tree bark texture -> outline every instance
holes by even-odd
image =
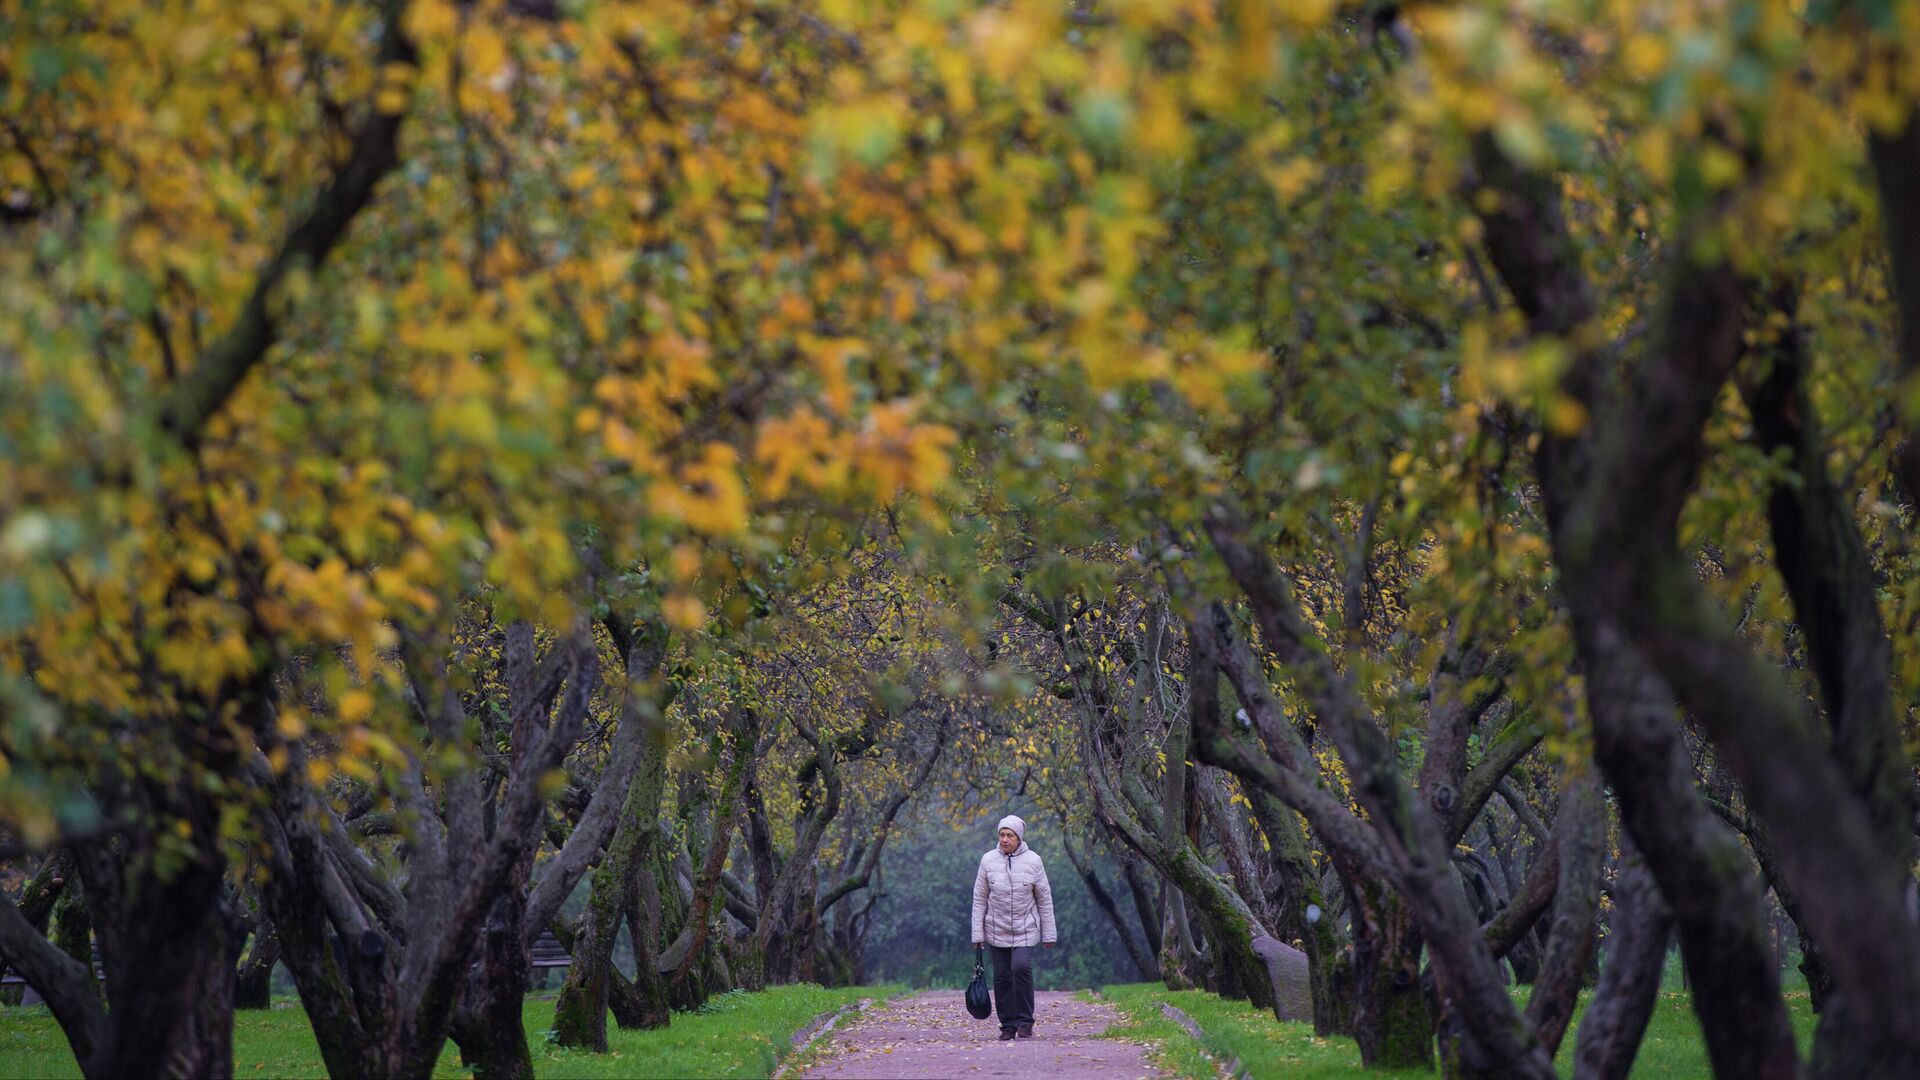
[[[1759,897],[1740,846],[1712,816],[1693,787],[1669,703],[1678,696],[1702,723],[1750,792],[1760,792],[1762,820],[1794,830],[1780,842],[1796,853],[1789,880],[1834,892],[1812,916],[1816,931],[1903,922],[1899,900],[1866,840],[1867,822],[1841,789],[1840,778],[1777,692],[1778,674],[1761,671],[1706,610],[1689,569],[1673,556],[1673,528],[1699,462],[1699,431],[1739,344],[1739,285],[1722,269],[1693,267],[1683,259],[1668,304],[1673,317],[1637,385],[1618,401],[1608,393],[1611,356],[1593,350],[1576,356],[1562,387],[1597,418],[1587,434],[1544,437],[1536,462],[1587,682],[1598,759],[1619,797],[1624,820],[1675,909],[1711,1057],[1722,1075],[1787,1077],[1798,1071],[1795,1050],[1758,913]],[[1487,138],[1475,150],[1483,192],[1476,202],[1491,258],[1536,337],[1560,340],[1587,324],[1594,310],[1552,179],[1518,168]],[[1914,1003],[1907,942],[1896,942],[1875,961],[1857,953],[1855,975],[1894,1001]],[[1888,1047],[1905,1046],[1899,1015],[1910,1003],[1887,1010]]]
[[[253,932],[253,943],[236,972],[235,1008],[255,1010],[270,1008],[271,1003],[271,976],[280,955],[279,941],[270,921],[263,918],[258,920]]]
[[[533,1067],[524,1028],[523,1006],[529,986],[529,957],[522,923],[526,896],[520,887],[508,887],[496,901],[488,916],[463,998],[450,1023],[450,1034],[460,1048],[462,1058],[480,1080],[532,1080]]]
[[[1915,784],[1892,703],[1891,646],[1879,613],[1875,574],[1849,502],[1827,471],[1827,441],[1805,381],[1811,362],[1794,287],[1787,282],[1757,292],[1757,307],[1768,313],[1751,361],[1759,367],[1739,382],[1753,420],[1755,443],[1771,453],[1784,453],[1792,476],[1770,486],[1767,507],[1777,564],[1794,605],[1794,615],[1824,699],[1834,761],[1866,813],[1878,847],[1912,858]],[[1822,1017],[1816,1029],[1813,1058],[1816,1074],[1841,1075],[1866,1066],[1854,1058],[1864,1033],[1852,1029],[1865,1015],[1856,1007],[1831,1008],[1832,977],[1818,933],[1804,924],[1804,900],[1788,881],[1780,895],[1803,930],[1811,990],[1818,983],[1815,1004]],[[1778,860],[1770,837],[1764,843],[1763,866],[1774,875]]]
[[[1560,866],[1551,930],[1540,973],[1528,1001],[1526,1015],[1549,1054],[1556,1053],[1572,1014],[1594,949],[1600,894],[1600,879],[1605,839],[1605,815],[1598,778],[1584,766],[1565,786],[1555,826]]]
[[[1673,918],[1645,861],[1623,834],[1620,863],[1612,890],[1614,905],[1605,958],[1598,983],[1576,1033],[1575,1080],[1626,1080],[1655,1006]]]
[[[599,673],[591,639],[579,632],[556,644],[542,677],[558,696],[549,724],[544,713],[554,694],[538,693],[542,730],[510,769],[489,816],[481,795],[496,779],[471,772],[447,777],[431,800],[418,765],[398,777],[406,812],[416,821],[408,837],[409,878],[402,898],[346,836],[345,827],[305,784],[301,760],[277,777],[260,764],[260,784],[275,795],[263,851],[270,871],[264,897],[330,1073],[338,1075],[430,1076],[453,1024],[456,1004],[467,994],[475,955],[491,925],[503,956],[524,958],[524,937],[494,905],[508,891],[530,846],[538,842],[545,803],[541,779],[562,763],[577,741]],[[402,634],[402,651],[415,696],[436,740],[453,741],[469,724],[438,652],[416,637]]]
[[[112,1076],[229,1077],[233,1074],[232,1043],[234,968],[224,884],[226,862],[217,848],[217,809],[197,798],[200,811],[196,834],[206,838],[196,845],[192,857],[166,877],[156,872],[151,851],[130,852],[127,858],[95,846],[78,854],[89,915],[100,944],[108,1005],[109,1051],[94,1074]]]
[[[1424,944],[1420,928],[1407,903],[1382,880],[1350,881],[1348,894],[1353,920],[1352,974],[1356,995],[1351,1027],[1365,1068],[1426,1068],[1433,1064],[1436,1030],[1435,1022],[1421,978],[1420,961]]]
[[[1250,602],[1264,645],[1286,668],[1309,707],[1330,734],[1347,767],[1357,799],[1365,809],[1392,871],[1390,879],[1421,923],[1440,987],[1480,1050],[1514,1074],[1544,1078],[1553,1076],[1552,1061],[1506,992],[1504,976],[1482,942],[1478,924],[1447,856],[1451,848],[1429,805],[1417,799],[1400,774],[1398,756],[1344,672],[1334,666],[1299,611],[1289,583],[1267,554],[1248,541],[1244,519],[1224,502],[1209,512],[1205,527],[1230,574]],[[1244,692],[1251,679],[1235,678],[1235,687]],[[1270,722],[1260,725],[1263,739],[1277,726]]]
[[[1869,131],[1867,143],[1878,191],[1881,216],[1894,290],[1899,335],[1896,370],[1908,388],[1920,370],[1920,202],[1913,193],[1920,190],[1920,109],[1911,109],[1903,126],[1895,132]],[[1903,433],[1894,467],[1912,501],[1920,507],[1920,440],[1914,437],[1915,416],[1903,415]]]
[[[624,901],[637,873],[651,874],[651,850],[659,830],[658,819],[665,785],[666,749],[663,740],[650,739],[621,811],[619,827],[592,879],[592,896],[582,921],[567,978],[555,1006],[555,1041],[560,1045],[607,1053],[608,980],[617,932],[627,906]],[[659,973],[641,971],[638,976],[648,987],[659,983]]]

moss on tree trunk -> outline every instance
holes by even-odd
[[[1435,1022],[1420,976],[1422,941],[1418,926],[1404,901],[1383,882],[1364,881],[1351,891],[1354,908],[1353,972],[1356,992],[1353,1031],[1364,1065],[1371,1068],[1431,1067],[1434,1058]]]
[[[1275,1006],[1271,979],[1263,959],[1252,949],[1256,928],[1251,914],[1189,849],[1170,862],[1170,880],[1192,906],[1213,948],[1212,966],[1218,994],[1231,998],[1248,1000],[1257,1007],[1270,1010]]]
[[[635,871],[647,865],[655,837],[665,774],[665,744],[650,739],[623,807],[619,827],[592,879],[592,893],[575,946],[573,963],[556,1006],[555,1039],[558,1044],[603,1053],[608,1050],[606,1024],[613,947]]]
[[[608,1049],[606,1026],[608,971],[611,966],[611,949],[620,914],[618,887],[605,863],[594,875],[592,894],[567,977],[555,1005],[554,1040],[558,1045],[605,1053]]]

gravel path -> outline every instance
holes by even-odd
[[[880,1080],[886,1078],[943,1078],[1005,1077],[1043,1080],[1135,1080],[1164,1076],[1147,1063],[1144,1044],[1094,1037],[1123,1019],[1111,1005],[1079,1001],[1072,992],[1037,992],[1035,1038],[998,1042],[998,1023],[992,1018],[977,1022],[967,1014],[960,991],[928,991],[897,1000],[883,1009],[876,1009],[829,1035],[830,1051],[804,1076],[818,1080]]]

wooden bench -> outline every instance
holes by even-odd
[[[549,971],[567,969],[571,964],[571,956],[559,939],[550,931],[543,931],[529,947],[529,984],[532,989],[546,990],[550,980]]]
[[[530,967],[536,971],[571,967],[571,955],[552,931],[548,930],[539,935],[530,947]]]

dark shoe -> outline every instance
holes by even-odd
[[[1008,1041],[1015,1038],[1015,1031],[1012,1029],[1002,1029],[999,1034],[999,1041]]]
[[[1034,1038],[1034,1033],[1031,1026],[1023,1026],[1017,1029],[1017,1036],[1021,1038]]]

